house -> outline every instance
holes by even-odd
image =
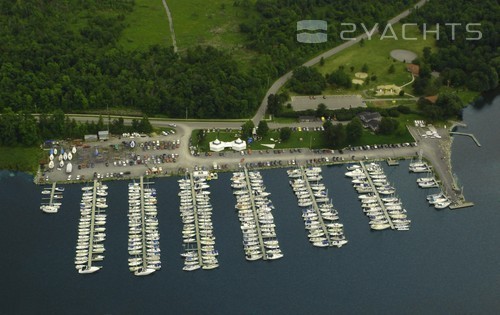
[[[362,123],[365,128],[369,128],[373,131],[374,131],[378,130],[382,117],[379,112],[363,112],[358,114],[358,116],[360,119]]]

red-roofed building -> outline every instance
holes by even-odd
[[[419,65],[413,64],[408,64],[407,67],[407,71],[411,73],[415,76],[419,76],[420,69]]]

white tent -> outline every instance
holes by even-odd
[[[221,151],[225,149],[225,143],[219,140],[220,139],[215,139],[215,140],[210,142],[209,144],[211,152],[212,151],[217,152]]]
[[[232,146],[231,146],[233,150],[237,151],[241,151],[246,149],[246,142],[242,141],[239,137],[238,139],[232,142]]]

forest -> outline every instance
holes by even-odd
[[[500,6],[497,0],[487,0],[479,2],[463,0],[443,0],[439,1],[431,1],[407,18],[405,22],[415,22],[422,28],[424,23],[434,25],[439,23],[439,38],[436,42],[438,50],[434,52],[424,51],[424,59],[420,61],[431,70],[441,72],[441,77],[439,83],[453,87],[460,87],[464,86],[473,91],[480,92],[491,90],[498,86],[498,82],[500,70],[500,35],[498,31],[500,27]],[[429,82],[429,76],[425,76],[416,83],[417,92],[424,92]],[[470,30],[480,31],[483,37],[478,40],[466,40],[477,35],[468,32],[465,26],[469,23],[479,23],[480,25],[470,26]],[[452,27],[446,25],[445,23],[458,23],[454,32]]]
[[[264,90],[263,81],[241,72],[230,55],[211,47],[192,49],[180,56],[174,53],[172,49],[155,46],[139,51],[125,51],[116,43],[124,28],[124,16],[133,8],[133,1],[128,0],[56,1],[25,0],[21,1],[3,1],[0,5],[0,42],[0,109],[9,107],[15,112],[23,111],[46,113],[59,109],[67,113],[102,109],[113,107],[138,109],[149,115],[163,115],[171,117],[185,117],[186,113],[192,118],[233,118],[252,115]]]

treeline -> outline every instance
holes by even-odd
[[[464,86],[473,91],[481,92],[493,89],[498,86],[498,82],[500,71],[500,53],[498,49],[500,45],[500,35],[498,31],[500,27],[500,6],[497,0],[487,0],[479,2],[464,0],[443,0],[439,1],[431,1],[407,18],[407,22],[416,22],[422,29],[425,22],[429,27],[439,23],[439,39],[436,43],[438,48],[436,52],[431,53],[429,49],[424,50],[424,59],[420,60],[421,66],[428,67],[432,70],[441,72],[441,78],[435,83],[455,87]],[[431,77],[424,74],[424,78],[421,78],[415,82],[417,92],[425,92]],[[482,32],[482,38],[478,40],[467,40],[478,36],[477,33],[467,32],[467,23],[480,23],[481,25],[471,25],[470,30]],[[459,23],[455,28],[454,33],[452,26],[446,26],[445,23]]]
[[[138,109],[149,115],[161,114],[171,117],[185,117],[187,111],[189,118],[234,118],[251,115],[256,108],[266,81],[255,75],[248,75],[241,72],[230,55],[211,47],[191,49],[181,56],[174,53],[172,49],[154,46],[142,51],[125,51],[117,43],[125,26],[125,15],[132,9],[134,1],[130,0],[45,1],[25,0],[21,1],[3,1],[0,5],[0,53],[0,109],[10,107],[13,111],[48,112],[58,109],[68,112],[82,112],[113,107]]]
[[[240,31],[246,34],[249,41],[247,47],[258,52],[261,56],[259,63],[262,70],[273,77],[286,72],[303,62],[309,57],[341,43],[340,35],[341,31],[350,29],[340,24],[343,22],[364,23],[369,30],[374,24],[385,25],[388,19],[408,8],[417,1],[405,0],[355,1],[342,0],[338,1],[324,0],[257,0],[253,6],[246,0],[237,0],[234,5],[246,7],[250,13],[247,14],[252,18],[240,24]],[[301,20],[324,20],[328,22],[328,42],[319,44],[306,44],[297,42],[297,22]],[[255,16],[251,15],[253,8],[256,12]],[[358,34],[363,28],[358,26]]]
[[[108,124],[105,124],[102,115],[97,122],[92,121],[78,122],[66,115],[60,110],[50,114],[40,114],[37,120],[31,113],[23,112],[14,112],[9,108],[5,108],[0,116],[0,146],[35,146],[44,140],[51,139],[62,139],[66,138],[81,139],[87,134],[97,134],[99,131],[108,130]],[[149,133],[154,130],[147,116],[143,116],[142,119],[133,119],[130,125],[125,125],[123,118],[118,118],[109,122],[109,131],[113,134],[119,135],[126,132],[132,132]]]

